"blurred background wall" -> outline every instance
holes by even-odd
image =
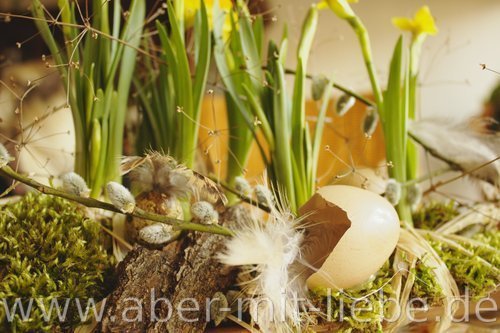
[[[363,20],[370,34],[376,67],[384,83],[386,77],[390,58],[395,42],[400,32],[391,24],[391,18],[397,16],[413,16],[417,9],[424,5],[428,5],[436,19],[439,31],[438,35],[428,38],[424,46],[421,69],[421,101],[420,110],[423,117],[445,117],[462,119],[480,113],[484,102],[499,79],[498,75],[481,70],[479,64],[484,63],[491,67],[500,70],[500,0],[479,0],[469,1],[459,0],[361,0],[351,6]],[[369,81],[364,67],[355,35],[347,24],[336,17],[329,10],[321,13],[318,30],[309,64],[309,71],[315,73],[334,74],[337,81],[359,91],[369,91]],[[271,10],[276,20],[270,27],[270,35],[274,38],[280,38],[283,23],[288,23],[291,50],[295,49],[300,30],[300,25],[312,0],[272,0],[270,4]],[[290,66],[294,66],[293,57],[289,57]]]

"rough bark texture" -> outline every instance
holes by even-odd
[[[187,236],[182,240],[172,244],[162,251],[145,249],[139,246],[129,253],[118,269],[119,279],[117,287],[107,300],[104,318],[100,330],[102,332],[164,332],[178,333],[203,332],[207,324],[207,306],[215,293],[220,292],[225,293],[235,281],[237,272],[235,268],[226,266],[220,263],[216,257],[224,248],[224,236],[202,233],[194,233]],[[230,226],[238,221],[250,219],[250,215],[247,209],[242,206],[235,206],[222,213],[220,218],[223,225]],[[131,297],[139,299],[142,303],[142,321],[132,321],[125,319],[137,317],[137,311],[131,310],[124,314],[124,310],[138,306],[137,302],[126,299]],[[154,288],[155,305],[154,312],[156,319],[151,317],[151,292]]]
[[[99,331],[104,332],[145,332],[151,321],[152,313],[158,314],[158,308],[151,311],[152,303],[161,297],[172,294],[175,288],[175,274],[180,265],[178,253],[183,250],[185,241],[181,241],[170,244],[163,250],[152,250],[136,246],[118,266],[118,282],[116,288],[106,301],[105,312]]]

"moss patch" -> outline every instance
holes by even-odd
[[[426,205],[421,209],[420,209],[413,214],[413,221],[415,228],[418,228],[428,230],[434,230],[442,224],[451,220],[459,215],[456,202],[452,201],[444,202],[437,201],[435,202],[431,202]]]
[[[80,322],[76,300],[78,299],[84,312],[89,298],[94,298],[96,303],[103,298],[105,291],[103,280],[111,275],[111,260],[100,244],[100,228],[98,223],[85,217],[81,209],[65,200],[44,195],[28,194],[19,202],[1,207],[0,214],[0,331],[24,332],[28,331],[45,332],[69,328]],[[44,311],[50,314],[50,306],[56,299],[61,306],[61,313],[68,301],[67,315],[62,320],[58,319],[56,306],[52,308],[50,319],[44,319]],[[31,309],[27,320],[23,320],[20,310],[21,304],[24,310]],[[12,313],[17,300],[16,314]]]
[[[388,260],[372,280],[353,290],[349,290],[344,292],[335,290],[329,291],[325,289],[319,288],[313,291],[311,296],[315,304],[321,309],[331,308],[326,312],[330,314],[330,318],[326,321],[334,322],[339,325],[335,329],[336,332],[343,332],[347,333],[356,332],[383,332],[383,326],[384,318],[388,316],[388,307],[391,303],[389,301],[393,292],[390,281],[393,271]]]

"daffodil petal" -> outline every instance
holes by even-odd
[[[413,32],[414,30],[414,24],[412,20],[408,18],[400,17],[396,17],[391,19],[394,26],[401,30]]]
[[[432,15],[428,6],[423,6],[423,7],[419,9],[415,15],[415,21],[418,25],[421,33],[426,33],[430,35],[435,35],[438,31],[434,21],[434,19]]]
[[[328,1],[322,1],[318,3],[317,6],[318,9],[321,10],[329,8],[329,6],[327,2]]]
[[[393,24],[399,29],[407,31],[411,31],[414,37],[415,38],[421,35],[427,34],[430,35],[435,35],[438,31],[436,26],[432,15],[428,6],[422,6],[416,13],[413,19],[410,18],[396,17],[392,19]]]
[[[185,27],[189,28],[194,26],[195,17],[196,13],[200,8],[200,0],[185,0],[184,5],[184,17]],[[213,12],[214,0],[203,0],[207,9],[207,13],[210,29],[212,29],[213,23]],[[233,4],[232,4],[231,0],[219,0],[219,5],[222,10],[229,12],[232,8]],[[224,29],[231,29],[230,19],[226,21],[224,25]]]
[[[194,22],[196,13],[199,10],[200,6],[200,1],[198,0],[185,0],[184,5],[184,23],[187,28],[194,26]]]

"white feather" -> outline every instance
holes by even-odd
[[[243,278],[241,284],[244,291],[251,296],[250,311],[253,320],[263,332],[287,332],[296,331],[300,325],[300,318],[297,300],[302,297],[305,281],[298,282],[292,265],[300,258],[300,248],[303,238],[303,233],[299,230],[292,214],[287,212],[283,213],[273,209],[268,221],[262,222],[254,220],[236,230],[236,235],[227,241],[227,250],[218,257],[222,262],[229,265],[238,266],[252,265],[248,270],[242,274]]]

